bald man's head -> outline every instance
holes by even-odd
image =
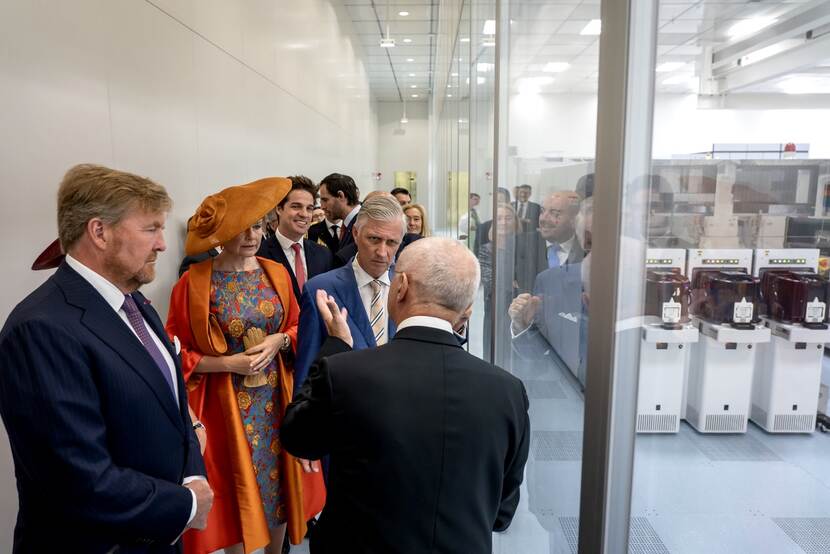
[[[543,202],[539,222],[539,232],[546,241],[560,243],[565,242],[574,236],[575,219],[579,209],[579,197],[575,192],[567,191],[557,191],[546,198]]]
[[[421,315],[430,315],[450,320],[450,313],[457,319],[473,303],[480,279],[480,271],[477,259],[466,247],[456,241],[439,237],[427,237],[414,242],[402,251],[395,268],[396,276],[389,298],[391,315],[394,311],[392,305],[395,300],[394,296],[400,287],[401,274],[405,274],[408,287],[407,297],[405,301],[407,308],[417,306]]]

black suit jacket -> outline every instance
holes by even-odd
[[[545,240],[539,233],[534,231],[517,236],[516,259],[516,279],[519,285],[519,293],[532,293],[534,286],[537,275],[548,269],[547,252],[547,244]],[[585,258],[585,253],[578,241],[574,236],[573,245],[566,260],[565,265],[580,263]]]
[[[322,242],[333,253],[338,251],[339,240],[332,235],[330,230],[327,226],[325,219],[309,227],[307,235],[308,240],[317,243]]]
[[[303,241],[303,248],[306,259],[307,270],[306,281],[317,275],[333,269],[333,255],[329,249],[307,239]],[[283,265],[290,275],[296,299],[301,298],[301,291],[298,285],[296,277],[282,247],[274,235],[263,241],[257,255],[274,261]]]
[[[348,347],[337,339],[327,339],[303,387],[288,408],[279,434],[283,446],[295,456],[314,459],[331,455],[326,504],[312,539],[311,550],[314,554],[348,551],[366,553],[421,553],[426,552],[491,554],[491,532],[507,529],[517,506],[529,442],[528,400],[522,382],[506,372],[463,351],[451,333],[424,327],[412,327],[399,331],[390,343],[379,348],[348,352]]]
[[[522,231],[527,232],[537,231],[541,212],[541,206],[537,203],[528,201],[524,220],[525,219],[529,220],[529,223],[522,223]],[[517,217],[519,217],[519,201],[515,201],[511,203],[516,213]]]
[[[179,399],[175,399],[158,367],[130,328],[87,281],[64,262],[56,273],[15,308],[0,333],[0,411],[11,442],[20,504],[14,538],[14,553],[67,552],[104,553],[119,545],[122,553],[176,552],[179,546],[170,546],[186,526],[192,506],[192,494],[180,484],[185,476],[206,474],[187,408],[186,392],[177,355],[157,314],[140,293],[133,294],[144,317],[176,362]]]

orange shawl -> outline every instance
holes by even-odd
[[[166,330],[171,337],[177,336],[181,344],[182,365],[191,407],[207,429],[208,439],[204,458],[209,480],[215,496],[205,531],[189,530],[184,536],[185,551],[189,554],[205,554],[241,542],[247,554],[270,543],[270,537],[239,409],[229,373],[200,374],[192,372],[204,355],[219,356],[227,352],[227,344],[218,322],[209,312],[211,275],[213,260],[193,264],[173,288]],[[306,521],[321,510],[325,500],[325,491],[321,474],[303,474],[298,462],[286,451],[280,450],[281,476],[287,511],[289,540],[293,544],[300,544],[306,532]],[[290,336],[293,353],[296,347],[299,310],[287,271],[283,266],[269,260],[258,258],[264,273],[274,288],[286,312],[279,331]],[[281,396],[280,416],[281,420],[293,395],[293,372],[288,370],[281,354],[278,358]]]

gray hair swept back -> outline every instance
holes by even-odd
[[[380,195],[369,198],[364,201],[356,218],[355,225],[359,229],[367,220],[378,221],[400,221],[402,226],[402,237],[405,232],[406,226],[406,220],[400,205],[396,198],[390,195]]]

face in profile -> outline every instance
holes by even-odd
[[[348,215],[346,198],[341,191],[337,196],[330,194],[325,183],[319,187],[320,201],[320,205],[329,221],[335,221],[343,218]]]
[[[104,232],[108,242],[105,253],[104,266],[115,282],[123,290],[131,292],[138,289],[142,285],[152,282],[155,277],[155,266],[158,254],[166,249],[163,233],[167,216],[166,212],[146,212],[140,209],[132,209],[117,224],[106,226]]]
[[[407,220],[407,232],[420,235],[423,234],[423,219],[421,213],[417,208],[411,207],[404,212]]]
[[[390,268],[401,242],[403,233],[403,224],[401,220],[378,221],[367,219],[354,227],[353,232],[358,251],[358,263],[366,272],[374,278],[378,278]]]
[[[263,225],[261,221],[251,226],[223,245],[223,251],[229,254],[245,258],[254,256],[259,249],[263,234]]]
[[[399,193],[394,194],[394,196],[398,201],[401,206],[411,203],[411,197],[409,194],[401,192],[397,192]]]

